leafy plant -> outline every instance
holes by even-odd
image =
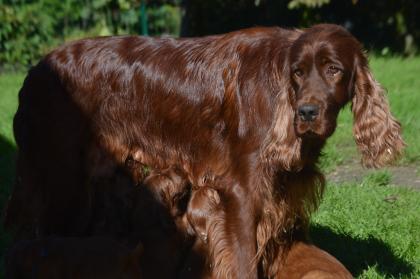
[[[288,7],[290,9],[295,9],[301,7],[306,7],[311,8],[320,7],[326,4],[330,3],[330,0],[293,0],[289,2]]]
[[[53,47],[66,41],[88,36],[128,34],[138,34],[140,30],[139,23],[140,11],[140,0],[85,0],[81,1],[71,0],[39,0],[35,1],[25,0],[0,0],[0,70],[14,68],[20,65],[32,65],[36,62]],[[149,25],[149,33],[153,35],[165,33],[175,35],[179,34],[181,15],[178,1],[167,1],[163,3],[156,1],[148,1]]]
[[[54,40],[52,36],[53,33],[54,19],[47,14],[40,12],[42,6],[39,2],[25,5],[18,8],[15,6],[0,6],[0,22],[2,22],[2,28],[0,28],[0,64],[3,65],[6,63],[11,64],[23,64],[25,65],[34,63],[39,57],[49,46],[53,44]]]

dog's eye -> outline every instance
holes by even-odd
[[[334,76],[341,72],[341,69],[337,68],[339,67],[334,66],[330,65],[332,66],[329,66],[327,70],[327,74],[331,76]]]
[[[303,75],[303,71],[299,69],[295,69],[297,70],[294,70],[294,75],[298,77],[302,77]]]

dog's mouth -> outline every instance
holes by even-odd
[[[302,136],[300,137],[311,138],[317,138],[321,137],[321,135],[310,129],[309,129],[300,135]]]
[[[296,119],[295,124],[295,129],[297,136],[304,138],[323,138],[321,139],[328,137],[327,132],[319,122],[320,121],[314,121],[310,122],[306,121],[303,121],[299,119]]]
[[[303,138],[314,139],[318,139],[325,140],[332,135],[335,129],[335,122],[333,121],[321,121],[321,119],[311,122],[304,121],[297,119],[296,118],[295,125],[295,131],[297,136]]]

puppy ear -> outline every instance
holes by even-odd
[[[263,158],[267,165],[274,165],[288,171],[299,168],[301,163],[301,138],[297,137],[294,128],[294,121],[295,113],[293,107],[292,108],[293,97],[291,85],[287,81],[287,84],[280,84],[279,87],[281,89],[278,96],[276,109],[272,126],[264,144],[264,149]],[[280,80],[278,77],[273,80]],[[287,73],[287,69],[282,72]]]
[[[401,135],[401,125],[391,114],[388,102],[385,96],[385,91],[373,77],[368,67],[366,58],[362,56],[356,60],[355,75],[354,94],[352,102],[352,110],[354,117],[353,133],[360,152],[362,156],[362,164],[368,167],[380,167],[390,163],[400,156],[405,144]]]

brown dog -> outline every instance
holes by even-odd
[[[19,106],[14,119],[14,134],[18,148],[15,184],[5,217],[6,228],[15,232],[15,238],[38,235],[83,235],[88,225],[90,204],[89,191],[91,182],[114,176],[115,169],[124,164],[130,154],[140,152],[141,163],[159,170],[175,165],[182,168],[193,185],[198,186],[208,173],[228,178],[231,183],[223,183],[222,197],[225,215],[222,235],[226,237],[215,242],[222,243],[233,254],[220,263],[235,278],[257,279],[260,265],[264,276],[272,278],[277,275],[287,254],[287,248],[294,244],[295,234],[306,232],[311,212],[317,208],[325,183],[324,177],[317,166],[323,147],[336,128],[338,112],[350,102],[352,106],[355,140],[361,153],[364,165],[374,167],[386,166],[400,155],[404,146],[399,122],[393,116],[383,90],[370,71],[361,44],[345,29],[337,25],[319,24],[305,30],[273,28],[252,28],[214,36],[178,39],[129,36],[86,39],[67,44],[54,50],[30,71],[19,94]],[[158,214],[137,223],[159,223]],[[151,262],[152,270],[163,269],[161,262]],[[174,259],[164,254],[168,263]],[[144,214],[149,214],[151,208],[145,208]],[[159,238],[153,245],[162,245]],[[142,177],[142,172],[131,177]]]
[[[139,261],[143,250],[141,243],[134,250],[130,250],[116,241],[109,238],[97,237],[90,238],[51,238],[40,240],[30,240],[18,242],[9,252],[6,258],[6,279],[32,279],[36,278],[43,279],[66,279],[64,278],[79,279],[105,278],[114,279],[137,279],[142,278]]]
[[[313,245],[307,244],[303,242],[298,242],[293,245],[287,256],[283,267],[275,278],[278,279],[348,279],[353,278],[349,271],[336,259],[328,253],[320,249]]]

